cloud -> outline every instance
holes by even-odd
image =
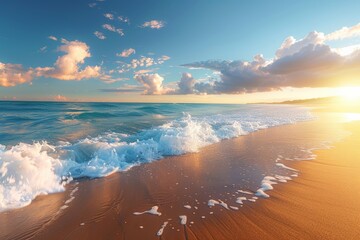
[[[89,3],[88,6],[92,8],[93,8],[98,4],[96,3]]]
[[[121,53],[115,54],[120,57],[126,57],[124,58],[131,56],[129,55],[135,54],[136,50],[135,52],[135,49],[131,48],[127,49],[124,49]]]
[[[344,27],[340,29],[325,36],[326,40],[330,41],[333,40],[340,40],[353,37],[360,36],[360,23],[351,27]]]
[[[147,27],[153,29],[159,29],[164,27],[165,26],[165,22],[164,21],[156,20],[150,20],[152,21],[145,22],[140,26],[144,28],[146,28]]]
[[[256,55],[252,61],[227,61],[213,60],[184,64],[183,66],[191,68],[200,68],[207,69],[220,73],[219,78],[212,81],[199,83],[189,78],[183,77],[178,83],[179,88],[176,92],[185,94],[194,93],[222,94],[223,93],[236,94],[279,90],[288,87],[298,88],[309,87],[335,87],[345,85],[359,85],[360,81],[356,76],[360,76],[360,46],[349,46],[339,49],[331,47],[325,43],[330,39],[339,39],[342,33],[344,37],[357,36],[358,25],[348,28],[344,28],[327,35],[323,33],[314,31],[310,33],[302,39],[297,40],[293,37],[286,38],[277,51],[274,58],[270,59],[266,59],[261,55]]]
[[[86,43],[78,41],[71,41],[61,46],[58,51],[65,52],[65,55],[58,57],[58,58],[53,67],[45,67],[43,68],[39,67],[35,69],[37,76],[49,77],[58,79],[63,80],[80,80],[90,78],[99,77],[101,69],[99,66],[87,66],[81,70],[79,69],[79,65],[84,63],[85,59],[91,56],[88,45]]]
[[[163,55],[157,59],[149,57],[143,56],[142,56],[138,59],[133,59],[129,62],[131,63],[126,63],[122,65],[120,70],[117,71],[120,73],[122,73],[130,71],[131,69],[144,68],[149,67],[155,65],[160,65],[164,63],[166,61],[170,59],[170,57]]]
[[[139,70],[134,73],[135,75],[139,75],[147,73],[153,72],[157,69],[143,69]]]
[[[48,38],[54,41],[55,41],[59,40],[54,36],[49,36]]]
[[[192,76],[190,73],[183,73],[182,76],[181,80],[178,83],[178,89],[179,87],[178,93],[181,94],[190,94],[194,93],[194,86],[196,82],[196,81]]]
[[[116,32],[122,36],[124,36],[123,30],[119,28],[117,29],[113,26],[109,24],[103,24],[102,27],[107,30],[112,32]]]
[[[18,64],[14,64],[4,63],[0,62],[0,86],[5,87],[10,87],[29,82],[31,82],[34,76],[34,71],[31,69],[24,69],[22,65]]]
[[[134,85],[129,85],[125,84],[124,86],[117,88],[104,89],[100,89],[100,91],[105,92],[110,92],[127,93],[142,92],[146,89],[142,86]]]
[[[21,64],[1,63],[0,61],[0,86],[6,87],[10,87],[25,83],[30,83],[35,77],[44,77],[67,81],[70,80],[79,80],[93,78],[98,78],[106,82],[117,81],[120,80],[102,72],[100,66],[86,66],[81,69],[81,65],[84,64],[86,58],[91,56],[88,45],[86,43],[78,41],[69,41],[65,39],[60,40],[63,44],[57,49],[65,54],[58,57],[56,61],[52,67],[40,67],[24,69]]]
[[[170,60],[171,58],[168,56],[164,55],[159,58],[158,59],[157,63],[160,64],[162,64],[166,61]]]
[[[120,22],[122,22],[130,24],[130,22],[129,18],[123,16],[119,16],[117,17]]]
[[[102,40],[106,39],[105,35],[101,32],[97,31],[95,31],[94,34],[96,37]]]
[[[60,95],[56,95],[53,99],[54,101],[65,102],[63,101],[68,101],[70,100],[66,97],[59,94]]]
[[[110,20],[114,20],[114,15],[110,13],[105,13],[104,16],[105,17]]]
[[[159,75],[160,74],[155,73],[153,74],[143,74],[135,75],[134,77],[138,82],[144,86],[145,90],[144,89],[144,94],[151,95],[157,95],[169,93],[171,91],[168,89],[164,88],[163,83],[164,78]]]
[[[124,81],[126,81],[130,79],[128,78],[121,78],[123,77],[118,78],[114,78],[113,76],[105,74],[103,74],[98,78],[105,83],[110,84],[117,82]]]
[[[46,52],[47,50],[47,46],[44,46],[40,48],[39,51],[42,52]]]

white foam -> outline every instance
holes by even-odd
[[[241,204],[243,204],[243,201],[248,199],[245,197],[238,197],[236,201],[236,203]]]
[[[215,200],[211,199],[208,201],[208,206],[211,207],[216,206],[214,205],[219,204],[219,202]]]
[[[187,216],[185,215],[181,215],[180,217],[179,215],[180,221],[180,222],[182,225],[186,225],[187,221]]]
[[[257,196],[265,198],[269,198],[269,195],[264,192],[266,191],[274,189],[272,185],[277,184],[276,180],[277,179],[271,176],[265,176],[261,183],[261,188],[258,189],[255,194]]]
[[[191,209],[191,206],[189,205],[184,205],[184,208]]]
[[[159,230],[158,229],[157,236],[162,236],[164,230],[168,223],[167,220],[166,223],[165,221]]]
[[[45,142],[29,144],[21,143],[11,147],[0,146],[0,211],[26,206],[38,195],[64,191],[64,185],[74,178],[87,177],[104,177],[118,171],[124,171],[134,166],[170,155],[177,155],[192,152],[196,152],[203,147],[226,139],[241,136],[261,129],[313,119],[307,109],[287,106],[270,106],[244,110],[230,114],[199,117],[193,117],[187,114],[182,118],[168,122],[162,125],[145,130],[134,135],[128,135],[121,133],[105,133],[93,138],[80,139],[73,143],[61,142],[57,145],[50,145]]]
[[[209,200],[208,201],[208,206],[210,207],[214,207],[215,205],[219,205],[223,207],[228,210],[230,210],[228,204],[227,204],[221,200],[219,199],[218,201],[211,199]]]
[[[146,213],[156,215],[161,216],[161,214],[162,213],[158,212],[159,207],[158,206],[154,206],[149,210],[141,212],[135,212],[132,214],[137,215],[141,215]]]
[[[276,163],[276,166],[289,170],[295,171],[299,171],[293,168],[291,168],[281,163]]]
[[[63,181],[61,172],[62,170],[62,162],[57,158],[49,156],[48,153],[53,151],[50,145],[43,143],[26,144],[22,143],[5,150],[5,146],[0,145],[0,211],[8,209],[23,207],[31,203],[34,198],[39,195],[64,191],[64,186],[67,181]]]
[[[253,195],[253,193],[248,191],[240,190],[238,190],[239,193],[248,194],[249,195]]]

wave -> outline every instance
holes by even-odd
[[[244,113],[225,115],[216,115],[204,117],[196,117],[186,114],[181,118],[153,128],[144,130],[134,135],[112,132],[108,132],[96,137],[80,139],[73,143],[67,142],[60,142],[54,146],[45,141],[30,144],[24,143],[6,147],[0,144],[0,211],[26,206],[38,195],[63,191],[66,184],[74,178],[88,177],[92,178],[103,177],[118,171],[125,171],[134,166],[162,158],[171,155],[178,155],[198,151],[203,147],[223,140],[241,136],[261,129],[313,119],[306,109],[297,109],[272,114],[260,112],[248,114]]]

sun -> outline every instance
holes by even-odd
[[[360,86],[354,86],[350,87],[343,87],[339,88],[338,93],[338,95],[342,97],[343,99],[344,100],[350,102],[356,102],[360,101]]]

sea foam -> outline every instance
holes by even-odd
[[[64,191],[65,184],[75,178],[86,177],[103,177],[115,172],[127,170],[133,166],[159,159],[165,156],[184,154],[190,152],[196,152],[203,147],[223,140],[240,136],[265,128],[309,120],[313,118],[306,108],[286,107],[277,112],[273,109],[258,111],[244,112],[197,117],[186,114],[180,119],[170,121],[162,125],[143,130],[133,135],[127,135],[122,133],[108,132],[95,137],[89,137],[71,142],[61,142],[51,145],[46,142],[22,143],[12,146],[6,146],[0,145],[0,211],[26,206],[38,195]]]

